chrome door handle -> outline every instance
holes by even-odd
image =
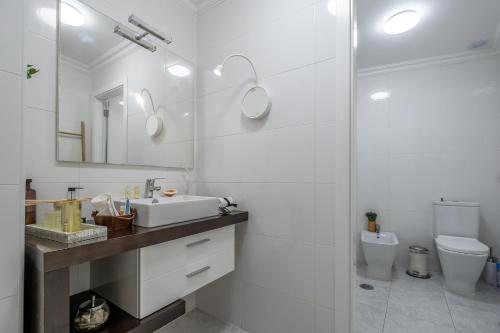
[[[187,244],[186,247],[191,247],[203,244],[204,243],[208,242],[212,239],[208,238],[207,238],[200,240]]]
[[[189,278],[193,277],[202,273],[209,270],[212,267],[208,266],[206,266],[202,268],[188,274],[186,274],[186,277]]]

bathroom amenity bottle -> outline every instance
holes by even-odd
[[[136,184],[133,188],[133,198],[136,199],[140,199],[141,197],[141,191],[139,186],[137,185]]]
[[[124,195],[125,199],[130,199],[132,196],[132,186],[128,185],[126,185],[125,188]]]
[[[497,287],[500,288],[500,263],[497,262],[496,266],[497,274]]]
[[[25,206],[25,223],[26,225],[31,224],[36,224],[36,205]],[[25,198],[27,200],[36,200],[36,192],[35,190],[31,188],[32,179],[26,179]]]

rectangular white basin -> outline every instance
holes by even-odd
[[[137,208],[137,218],[135,224],[144,227],[155,227],[196,219],[219,215],[219,205],[220,203],[218,198],[186,195],[178,195],[173,197],[159,197],[154,199],[159,203],[153,203],[153,199],[149,198],[139,199],[134,199],[130,200],[132,208]],[[116,206],[125,205],[125,200],[118,200],[114,202]]]

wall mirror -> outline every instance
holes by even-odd
[[[193,166],[194,104],[194,65],[168,50],[167,43],[154,34],[140,29],[131,24],[122,24],[77,0],[61,0],[59,4],[58,27],[59,41],[57,119],[57,160],[63,162],[73,162],[189,168]],[[131,16],[128,21],[141,19]]]

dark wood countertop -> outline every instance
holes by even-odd
[[[66,267],[115,255],[121,253],[157,244],[219,228],[244,222],[248,220],[248,212],[236,211],[230,214],[194,220],[152,228],[139,227],[134,225],[130,230],[124,230],[108,234],[108,238],[85,241],[77,244],[66,244],[26,235],[25,246],[27,259],[40,271],[45,272],[54,271]]]

